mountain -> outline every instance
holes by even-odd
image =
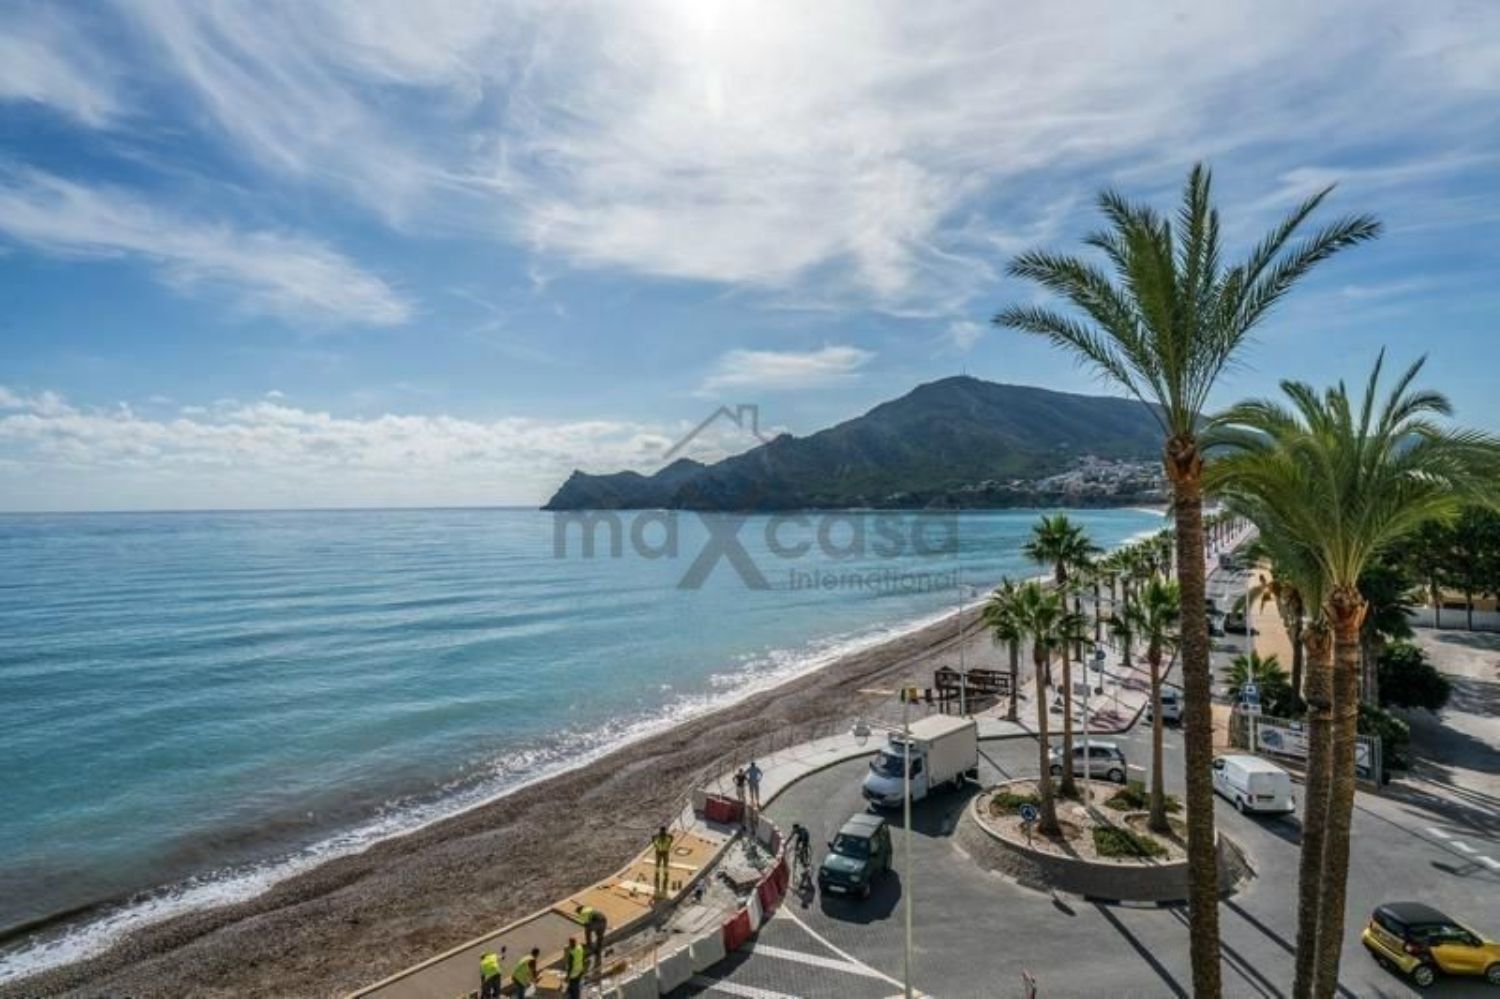
[[[927,383],[858,417],[802,438],[786,434],[710,466],[683,458],[649,476],[630,471],[598,475],[574,471],[543,508],[551,510],[667,508],[709,510],[773,510],[850,507],[1027,506],[1078,499],[1078,482],[1110,480],[1122,488],[1082,491],[1093,506],[1153,499],[1163,432],[1149,409],[1135,401],[1055,392],[1034,387],[999,384],[964,376]]]

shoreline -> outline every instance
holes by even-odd
[[[108,902],[86,908],[96,916],[76,922],[75,933],[123,915],[125,925],[107,933],[105,944],[0,982],[0,995],[52,995],[101,986],[136,996],[218,992],[233,968],[237,995],[340,995],[549,903],[630,858],[657,823],[670,820],[702,769],[733,749],[750,750],[768,734],[851,720],[860,712],[856,691],[873,681],[902,679],[958,662],[958,614],[966,615],[964,648],[971,668],[987,655],[1006,667],[976,620],[987,590],[953,608],[811,652],[797,669],[748,685],[704,712],[650,722],[639,732],[545,772],[350,847],[251,870],[249,891],[197,901],[182,897],[193,889],[215,889],[215,882],[171,886],[154,893],[172,912],[141,915],[135,902],[111,913]],[[546,874],[519,879],[513,866],[497,877],[487,860],[525,855]],[[564,804],[575,794],[604,810],[643,820],[623,823],[604,816],[571,816]],[[1131,534],[1121,546],[1155,533],[1154,527]],[[68,913],[41,922],[68,926]],[[99,966],[115,969],[101,980]]]
[[[956,608],[839,652],[762,688],[752,686],[722,706],[632,738],[605,751],[343,855],[324,857],[234,902],[196,906],[124,931],[108,948],[0,984],[0,997],[105,990],[141,996],[213,993],[233,979],[237,995],[337,995],[393,972],[478,933],[541,907],[632,857],[644,836],[687,794],[693,777],[728,751],[751,748],[768,733],[851,719],[858,712],[857,689],[892,674],[932,670],[957,649]],[[982,655],[993,646],[974,623],[976,602],[966,604],[965,646]],[[573,802],[587,803],[588,814],[573,814]],[[512,859],[531,854],[524,867]],[[508,858],[503,870],[493,860]]]

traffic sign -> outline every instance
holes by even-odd
[[[1022,821],[1026,823],[1033,823],[1037,821],[1039,817],[1039,813],[1036,807],[1028,803],[1024,803],[1019,806],[1019,811]]]

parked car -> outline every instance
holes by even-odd
[[[1212,765],[1212,782],[1214,790],[1232,802],[1241,813],[1254,812],[1288,813],[1294,811],[1296,806],[1290,775],[1281,767],[1255,756],[1247,755],[1227,755],[1214,758]]]
[[[1161,692],[1162,721],[1166,724],[1180,724],[1183,716],[1183,702],[1181,692],[1177,690],[1164,687]],[[1154,720],[1154,706],[1148,702],[1146,712],[1148,720]]]
[[[1377,907],[1361,936],[1362,943],[1382,967],[1407,975],[1415,986],[1424,988],[1433,984],[1439,974],[1483,976],[1489,984],[1500,986],[1500,943],[1485,938],[1435,909],[1420,902],[1390,902]]]
[[[1072,773],[1076,776],[1102,777],[1114,782],[1124,784],[1127,778],[1127,763],[1123,752],[1117,744],[1112,742],[1091,741],[1086,747],[1082,742],[1075,742],[1072,755]],[[1050,771],[1053,777],[1063,776],[1062,749],[1054,747],[1049,754],[1051,762]]]
[[[828,852],[823,859],[818,872],[818,888],[823,892],[855,894],[868,899],[874,879],[890,869],[892,853],[891,839],[887,822],[878,815],[863,813],[851,817],[828,844]]]
[[[1207,627],[1209,636],[1220,637],[1225,635],[1225,630],[1216,617],[1215,612],[1211,611],[1207,614]]]
[[[1245,634],[1247,630],[1246,616],[1243,610],[1236,609],[1230,611],[1225,615],[1222,627],[1224,633]]]

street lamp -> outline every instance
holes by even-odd
[[[903,855],[906,882],[903,887],[904,903],[904,992],[906,999],[914,997],[911,970],[913,946],[913,920],[914,868],[911,861],[912,826],[910,705],[912,688],[909,683],[904,683],[901,689],[902,713],[901,732],[903,744],[903,816],[904,820]],[[872,733],[873,725],[862,718],[856,720],[851,731],[860,749],[866,745]],[[889,726],[875,724],[889,731]]]
[[[960,676],[960,713],[961,717],[967,717],[966,695],[967,685],[967,671],[965,663],[964,622],[963,614],[965,590],[972,590],[977,594],[979,588],[961,583],[961,567],[956,570],[957,586],[958,637],[959,670]]]

